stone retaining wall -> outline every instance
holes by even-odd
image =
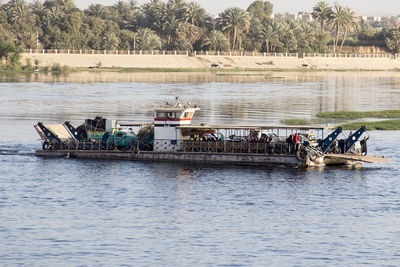
[[[26,59],[31,59],[31,63],[34,64],[35,60],[39,60],[41,66],[51,66],[57,63],[62,66],[66,65],[72,67],[90,68],[99,67],[134,68],[170,68],[201,69],[214,67],[217,68],[242,69],[305,69],[328,70],[400,70],[400,59],[359,57],[355,58],[313,56],[301,58],[296,57],[254,56],[197,56],[175,55],[122,55],[80,54],[54,54],[24,53],[21,60],[22,64],[26,64]]]

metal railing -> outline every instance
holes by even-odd
[[[156,50],[149,51],[139,50],[90,50],[84,49],[80,50],[64,49],[25,49],[23,53],[30,54],[52,54],[75,55],[79,54],[84,55],[162,55],[169,56],[167,55],[184,56],[229,56],[252,57],[286,57],[284,58],[292,57],[296,58],[299,57],[299,53],[279,53],[253,52],[233,51],[235,52],[227,51],[182,51],[174,50],[176,51]]]
[[[177,51],[153,50],[149,51],[137,50],[90,50],[84,49],[80,50],[60,49],[25,49],[23,53],[30,54],[58,54],[69,55],[67,54],[75,55],[79,54],[84,55],[162,55],[169,56],[167,55],[184,56],[229,56],[252,57],[270,57],[293,58],[318,58],[322,57],[331,58],[375,58],[398,59],[399,55],[398,54],[382,53],[365,53],[361,54],[359,53],[280,53],[276,52],[272,53],[260,52],[248,52],[236,51],[232,52],[220,51]]]
[[[384,58],[395,59],[399,58],[398,54],[380,53],[373,53],[365,54],[367,53],[362,54],[356,53],[303,53],[302,56],[304,58],[310,57],[315,58],[325,57],[334,58]]]
[[[48,144],[48,146],[43,146],[41,147],[45,150],[82,150],[86,151],[101,150],[131,150],[135,148],[136,146],[132,147],[128,146],[121,147],[117,147],[114,143],[104,142],[100,140],[81,141],[75,140],[67,140],[62,142],[56,141],[44,141],[46,142],[43,142]]]
[[[195,152],[218,153],[241,153],[264,154],[280,154],[284,155],[291,154],[293,148],[290,147],[288,143],[283,141],[273,142],[240,142],[230,141],[210,140],[206,141],[196,140],[184,140],[181,144],[181,148],[183,152]]]
[[[179,147],[177,151],[184,152],[220,153],[237,153],[241,154],[245,153],[258,154],[265,154],[269,155],[273,154],[278,155],[286,155],[293,154],[294,150],[294,146],[284,141],[263,142],[259,141],[233,141],[211,140],[182,140],[178,141]],[[113,143],[107,143],[100,140],[86,141],[69,140],[61,142],[56,141],[54,142],[44,141],[48,143],[48,145],[45,149],[43,145],[43,150],[68,150],[91,151],[99,150],[100,151],[108,150],[121,151],[134,151],[138,150],[136,145],[131,147],[129,146],[118,147]]]

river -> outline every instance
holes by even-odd
[[[0,77],[0,118],[2,123],[0,135],[0,265],[65,266],[155,266],[352,266],[366,265],[379,266],[400,266],[400,182],[400,144],[398,131],[369,131],[369,154],[394,158],[396,162],[377,165],[365,164],[359,169],[337,168],[309,169],[194,165],[176,164],[37,158],[34,153],[41,145],[33,126],[36,122],[61,123],[67,120],[77,126],[86,118],[92,118],[98,115],[123,121],[151,122],[153,114],[152,110],[179,96],[184,103],[188,101],[202,107],[195,118],[194,123],[279,125],[282,118],[312,118],[321,111],[400,109],[400,72],[273,72],[263,74],[255,73],[75,73],[65,76],[36,75],[28,76]]]

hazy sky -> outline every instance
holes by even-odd
[[[354,10],[360,15],[400,15],[400,0],[343,0],[339,1],[329,0],[325,0],[332,5],[336,2],[344,6],[348,6]],[[313,6],[320,0],[269,0],[274,6],[274,13],[283,13],[287,12],[292,13],[296,13],[299,11],[312,11]],[[236,6],[246,9],[254,0],[193,0],[199,3],[209,14],[216,15],[220,13],[226,8]],[[95,4],[112,5],[118,1],[116,0],[74,0],[78,7],[82,9],[86,8],[91,4]],[[139,5],[150,1],[146,0],[138,0]],[[187,0],[187,2],[194,1],[192,0]]]

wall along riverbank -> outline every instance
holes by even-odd
[[[41,67],[47,66],[50,67],[56,64],[77,68],[123,68],[146,69],[196,69],[201,70],[215,68],[221,69],[246,70],[340,70],[377,70],[381,71],[400,70],[400,58],[396,56],[366,54],[362,55],[327,55],[321,54],[317,55],[311,54],[302,58],[292,54],[260,55],[232,56],[226,55],[222,56],[204,55],[158,55],[106,54],[83,54],[49,53],[22,53],[21,64],[26,64],[27,60],[33,63],[38,60]]]

